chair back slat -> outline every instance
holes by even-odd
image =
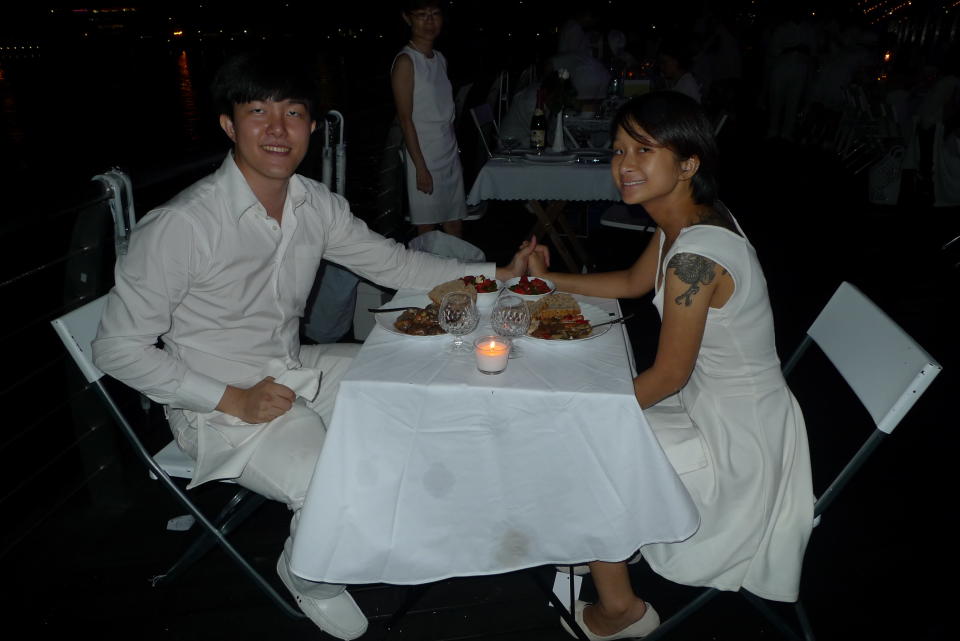
[[[94,365],[92,358],[92,342],[96,337],[101,317],[108,297],[104,295],[87,303],[80,307],[52,321],[51,324],[63,342],[68,352],[73,358],[89,383],[99,380],[105,374]]]
[[[470,109],[471,115],[478,130],[479,136],[488,158],[493,158],[493,152],[497,149],[499,131],[493,116],[493,112],[489,104],[483,103]]]
[[[843,282],[808,331],[808,335],[816,342],[853,390],[880,429],[889,434],[922,394],[942,368],[932,357],[865,295],[849,283]]]

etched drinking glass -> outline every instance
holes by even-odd
[[[525,301],[518,296],[509,294],[498,297],[491,314],[491,327],[498,335],[506,337],[511,340],[510,358],[522,357],[522,350],[515,339],[526,335],[531,323],[530,311]]]
[[[517,148],[519,144],[519,140],[513,136],[502,136],[500,139],[501,144],[507,153],[507,158],[508,162],[513,162],[514,159],[513,154],[513,150]]]
[[[454,340],[445,348],[446,352],[455,354],[464,353],[472,353],[472,344],[463,340],[463,336],[470,333],[477,327],[479,320],[479,311],[471,296],[461,292],[450,292],[442,297],[438,312],[438,323],[448,333],[454,336]]]

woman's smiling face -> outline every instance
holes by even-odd
[[[689,178],[691,175],[675,152],[656,141],[635,123],[629,123],[638,138],[633,137],[622,127],[618,128],[613,145],[614,154],[611,165],[613,180],[626,204],[649,204],[665,197],[677,194],[680,189],[690,190]]]

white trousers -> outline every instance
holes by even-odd
[[[261,439],[253,455],[236,481],[240,485],[273,500],[285,503],[293,512],[290,536],[285,543],[285,560],[289,559],[301,507],[325,438],[326,428],[331,418],[339,384],[359,349],[359,344],[337,343],[301,347],[300,358],[302,366],[319,369],[322,373],[321,385],[315,400],[308,402],[298,399],[289,411],[271,422],[268,437]],[[209,422],[215,422],[224,415],[217,411],[202,415],[190,411],[171,410],[167,414],[175,438],[182,449],[193,458],[197,458],[197,425],[200,417]],[[343,592],[344,586],[311,582],[300,579],[291,572],[291,576],[300,592],[314,598],[329,598]]]

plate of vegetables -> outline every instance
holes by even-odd
[[[522,276],[510,279],[504,282],[504,286],[508,292],[517,295],[526,300],[535,300],[547,294],[554,292],[555,286],[553,282],[547,279],[529,276]]]

